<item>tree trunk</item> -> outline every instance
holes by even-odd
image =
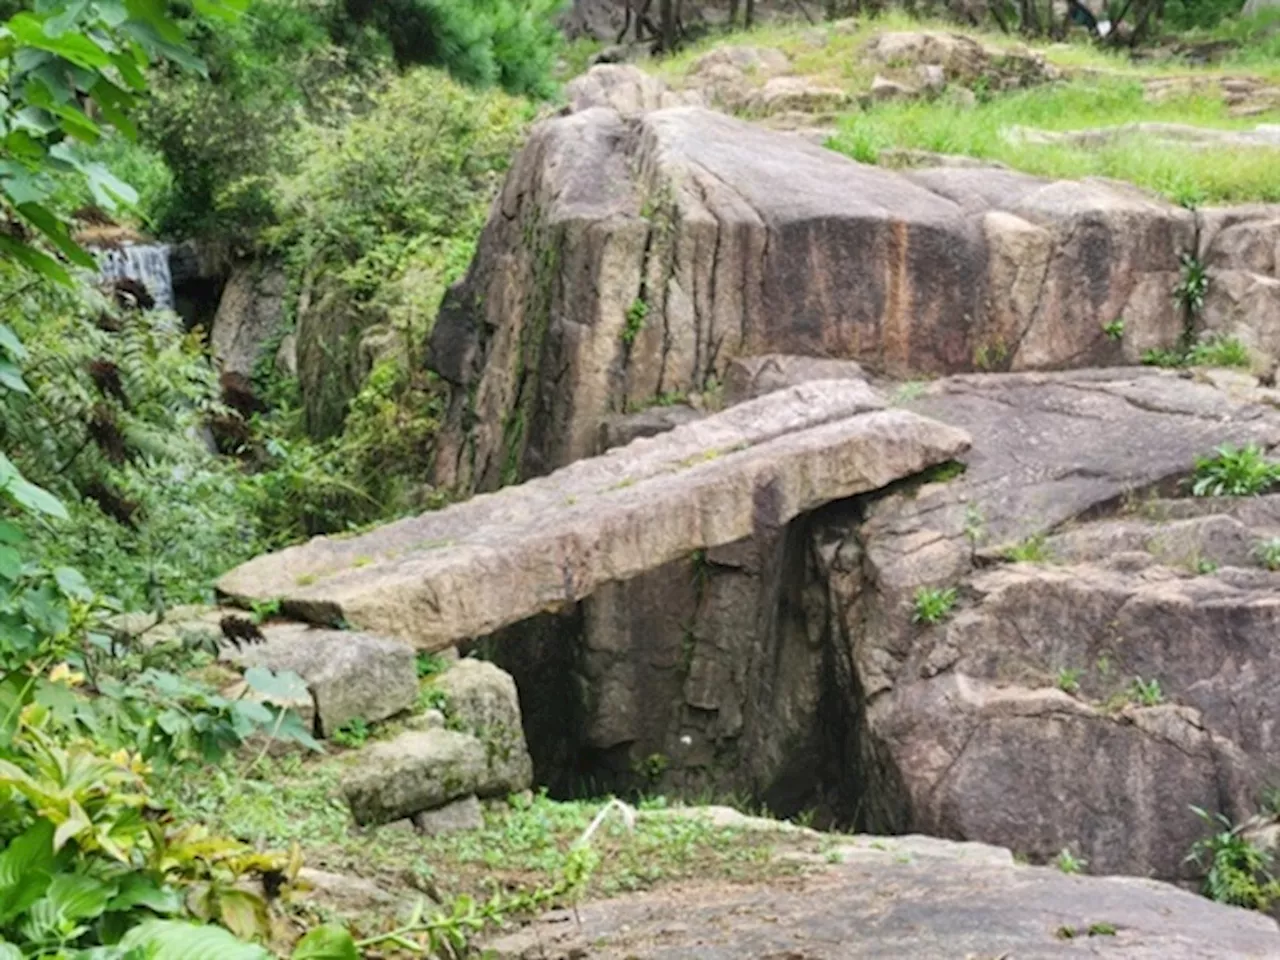
[[[666,52],[670,52],[675,49],[676,39],[676,25],[675,4],[674,0],[660,0],[660,25],[659,23],[661,49]]]

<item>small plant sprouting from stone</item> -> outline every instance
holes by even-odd
[[[957,588],[939,588],[921,587],[915,592],[913,622],[928,625],[937,625],[948,617],[958,600]]]
[[[1118,933],[1116,925],[1108,922],[1098,922],[1090,925],[1088,929],[1088,935],[1092,937],[1095,936],[1114,936]]]
[[[1182,271],[1180,280],[1173,292],[1174,300],[1191,315],[1197,315],[1202,311],[1207,293],[1209,281],[1205,265],[1191,253],[1183,253],[1180,258]]]
[[[1200,575],[1211,575],[1217,572],[1219,568],[1218,563],[1212,559],[1204,558],[1199,558],[1195,561],[1194,568],[1196,573]]]
[[[985,536],[985,523],[981,510],[973,503],[966,505],[964,532],[972,547],[976,547]]]
[[[1096,661],[1096,665],[1099,672],[1104,677],[1110,674],[1112,666],[1110,658],[1107,654],[1101,654]]]
[[[649,306],[642,298],[638,298],[627,308],[622,337],[622,342],[628,346],[632,346],[644,327],[649,311]]]
[[[890,402],[895,406],[907,404],[923,395],[926,390],[926,384],[919,381],[910,381],[900,385],[894,393]]]
[[[634,772],[651,784],[657,783],[670,766],[670,760],[662,753],[653,753],[638,763]]]
[[[1064,847],[1055,858],[1054,864],[1063,874],[1080,874],[1087,865],[1088,861],[1084,858],[1075,856],[1070,849]]]
[[[371,730],[366,720],[361,717],[354,717],[332,732],[329,739],[338,746],[351,749],[358,748],[364,745],[370,738]]]
[[[1119,341],[1123,339],[1125,328],[1125,322],[1123,318],[1118,318],[1108,323],[1103,325],[1102,330],[1107,338],[1114,341]]]
[[[1005,558],[1010,562],[1045,563],[1050,561],[1051,555],[1047,545],[1047,539],[1044,534],[1036,534],[1007,549],[1004,554]]]
[[[1057,688],[1070,695],[1079,694],[1082,671],[1077,668],[1064,668],[1059,669],[1055,681]]]
[[[1144,680],[1140,677],[1135,677],[1127,691],[1130,699],[1141,706],[1150,707],[1160,705],[1164,700],[1164,695],[1158,679]]]
[[[1262,566],[1271,571],[1280,571],[1280,537],[1276,537],[1258,543],[1253,552]]]
[[[1252,358],[1247,346],[1237,339],[1229,337],[1216,337],[1193,345],[1185,356],[1185,365],[1192,366],[1249,368],[1252,364]]]
[[[981,370],[986,371],[992,370],[1002,365],[1008,357],[1008,351],[1006,346],[1003,342],[997,341],[991,344],[984,344],[975,349],[974,360],[974,366]]]
[[[444,658],[437,654],[426,652],[419,652],[415,659],[416,673],[419,679],[431,677],[444,672],[448,667],[448,661]]]
[[[1229,445],[1220,446],[1212,456],[1198,458],[1195,463],[1195,470],[1191,493],[1197,497],[1236,496],[1252,496],[1261,494],[1280,481],[1280,462],[1269,460],[1260,446],[1249,444],[1239,448]]]

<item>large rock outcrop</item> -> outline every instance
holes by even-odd
[[[823,504],[882,487],[960,454],[969,443],[962,432],[905,411],[887,409],[865,382],[816,382],[765,397],[663,435],[569,466],[554,475],[346,539],[316,538],[309,543],[255,559],[222,577],[218,589],[240,600],[280,599],[286,612],[319,623],[339,623],[405,639],[427,649],[441,649],[583,598],[605,583],[627,579],[698,551],[738,541],[756,531],[780,529],[795,517]]]
[[[1058,374],[960,376],[897,392],[899,403],[967,430],[975,438],[964,475],[913,484],[831,505],[777,530],[677,561],[642,577],[602,586],[574,609],[512,626],[486,641],[485,649],[515,675],[526,701],[525,720],[540,781],[570,790],[566,772],[621,790],[647,787],[691,796],[720,789],[753,795],[780,812],[821,806],[839,821],[888,832],[915,831],[1004,844],[1042,863],[1067,846],[1098,870],[1188,878],[1196,872],[1183,858],[1202,829],[1191,804],[1241,818],[1253,810],[1260,780],[1280,762],[1273,637],[1280,614],[1280,575],[1261,569],[1256,548],[1280,527],[1269,499],[1223,502],[1147,498],[1180,491],[1195,459],[1222,443],[1280,445],[1274,393],[1228,379],[1226,388],[1164,371],[1119,369]],[[955,615],[935,627],[915,622],[915,595],[922,588],[957,589]],[[1007,550],[1053,560],[1056,566],[1008,562]]]
[[[548,471],[591,453],[602,418],[666,395],[704,390],[736,356],[776,352],[859,360],[884,373],[935,374],[976,369],[1046,369],[1136,361],[1148,347],[1173,347],[1184,333],[1184,318],[1169,293],[1178,280],[1181,254],[1196,249],[1195,215],[1113,182],[1053,183],[1006,171],[943,169],[902,174],[860,164],[799,139],[696,108],[661,109],[630,120],[600,107],[540,125],[512,168],[467,278],[446,298],[431,341],[431,364],[454,388],[437,464],[440,482],[478,490]],[[1123,343],[1107,337],[1103,327],[1124,317]]]

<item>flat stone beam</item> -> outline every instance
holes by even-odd
[[[822,505],[876,489],[958,456],[970,446],[967,433],[905,410],[890,409],[866,383],[845,380],[812,382],[768,395],[707,418],[570,465],[547,476],[348,538],[321,538],[255,559],[227,573],[217,584],[222,593],[240,602],[279,600],[286,614],[316,623],[341,624],[410,642],[422,649],[437,650],[583,599],[603,583],[628,579],[701,549],[724,545],[779,526]]]

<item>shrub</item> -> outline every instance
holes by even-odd
[[[1204,894],[1217,902],[1266,911],[1272,902],[1280,897],[1280,884],[1270,871],[1271,856],[1259,849],[1223,814],[1213,814],[1193,805],[1192,811],[1213,830],[1211,835],[1195,843],[1186,859],[1206,870]]]
[[[1193,496],[1252,496],[1264,492],[1280,480],[1280,463],[1268,460],[1260,447],[1254,443],[1241,448],[1225,445],[1218,448],[1214,456],[1196,459],[1192,490]]]

